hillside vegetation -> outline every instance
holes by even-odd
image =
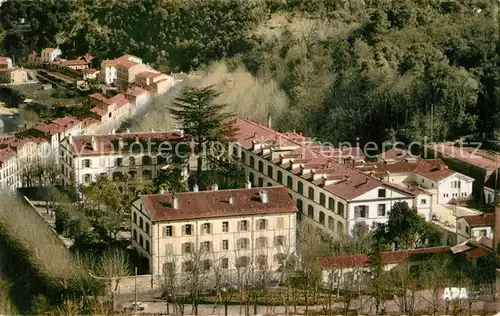
[[[0,22],[5,31],[4,48],[8,54],[22,56],[32,50],[59,44],[68,57],[77,56],[89,51],[100,59],[114,57],[127,52],[143,57],[145,61],[164,71],[188,71],[192,69],[222,69],[220,73],[242,74],[241,82],[251,83],[251,88],[243,85],[234,93],[229,92],[230,87],[224,86],[227,98],[221,101],[236,105],[235,112],[262,121],[267,119],[267,112],[280,113],[273,116],[274,125],[287,130],[294,129],[333,143],[344,141],[383,141],[388,140],[419,141],[427,137],[429,141],[454,140],[463,136],[478,133],[487,137],[494,137],[499,121],[499,55],[497,1],[482,0],[363,0],[264,0],[246,1],[216,0],[73,1],[31,1],[9,0],[1,7]],[[227,82],[213,71],[201,80],[208,83]]]

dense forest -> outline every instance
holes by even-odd
[[[500,121],[498,2],[491,0],[271,0],[235,1],[225,0],[62,1],[35,1],[9,0],[1,6],[0,24],[3,29],[3,49],[5,54],[19,56],[49,46],[59,45],[68,58],[89,52],[101,59],[129,53],[141,56],[147,62],[163,71],[187,71],[223,61],[231,70],[244,67],[261,82],[273,81],[286,96],[286,104],[280,104],[281,116],[274,120],[280,128],[299,131],[329,142],[356,141],[357,136],[361,142],[393,140],[412,141],[427,137],[429,141],[454,140],[469,134],[489,138],[495,137]]]

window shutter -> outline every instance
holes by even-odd
[[[185,235],[186,225],[183,225],[182,228],[181,236],[184,236]]]
[[[242,227],[242,221],[239,221],[237,227],[238,225],[238,232],[240,232]]]
[[[166,237],[167,235],[167,228],[165,225],[162,229],[162,237]]]
[[[92,168],[92,160],[91,159],[87,160],[89,161],[89,168]]]
[[[175,235],[175,226],[171,226],[171,232],[173,238]]]
[[[201,235],[204,235],[205,233],[204,224],[200,224]]]
[[[268,225],[268,220],[266,219],[264,220],[265,224],[265,229],[267,230],[269,226]]]
[[[84,168],[85,166],[85,160],[81,160],[81,168]]]

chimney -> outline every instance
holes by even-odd
[[[272,122],[271,113],[268,113],[268,118],[267,116],[268,123],[268,127],[271,128],[272,128]]]
[[[114,135],[116,132],[117,131],[113,128],[111,131],[112,132],[110,133]]]
[[[495,209],[495,214],[494,233],[494,250],[496,253],[499,245],[500,237],[500,206],[496,204]]]
[[[260,193],[261,202],[265,204],[269,203],[268,202],[268,194],[266,190],[261,190]]]
[[[69,144],[72,144],[73,138],[72,134],[70,132],[68,135],[68,140]]]
[[[130,128],[127,128],[126,131],[126,133],[131,133],[131,132]]]
[[[125,147],[125,143],[121,137],[118,142],[119,150],[121,150]]]
[[[197,184],[194,184],[193,188],[193,192],[198,192],[199,190],[199,188]]]
[[[229,203],[230,205],[234,205],[235,200],[234,195],[234,193],[232,193],[229,198]]]
[[[212,186],[212,190],[214,191],[218,191],[218,186],[215,182]]]
[[[92,148],[95,152],[96,151],[98,150],[97,146],[97,142],[94,136],[92,136]]]
[[[174,209],[178,209],[179,207],[179,201],[177,196],[174,192],[172,199],[173,197],[173,207]]]
[[[252,184],[250,180],[248,180],[246,186],[247,189],[251,189],[252,188]]]

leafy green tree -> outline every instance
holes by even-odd
[[[164,169],[159,170],[157,176],[153,181],[154,186],[157,193],[161,189],[171,192],[184,192],[188,191],[187,185],[183,180],[182,169],[179,167],[175,166]]]
[[[378,224],[374,232],[374,242],[380,247],[391,248],[393,245],[396,250],[404,250],[423,247],[439,246],[441,241],[441,233],[433,226],[425,221],[425,219],[418,215],[416,209],[410,208],[406,202],[396,202],[393,206],[389,214],[389,218],[387,224]]]
[[[213,89],[213,86],[208,86],[202,89],[186,87],[181,97],[176,98],[169,110],[173,117],[181,124],[184,131],[191,138],[194,143],[194,153],[198,155],[197,160],[197,179],[199,187],[203,166],[204,156],[210,159],[218,155],[221,149],[223,150],[225,146],[233,137],[235,131],[230,113],[224,112],[226,104],[218,104],[214,101],[220,94]]]
[[[227,159],[213,159],[209,162],[212,173],[212,178],[214,183],[217,183],[219,189],[231,189],[244,188],[247,181],[247,177],[245,172],[241,165],[231,160]]]

